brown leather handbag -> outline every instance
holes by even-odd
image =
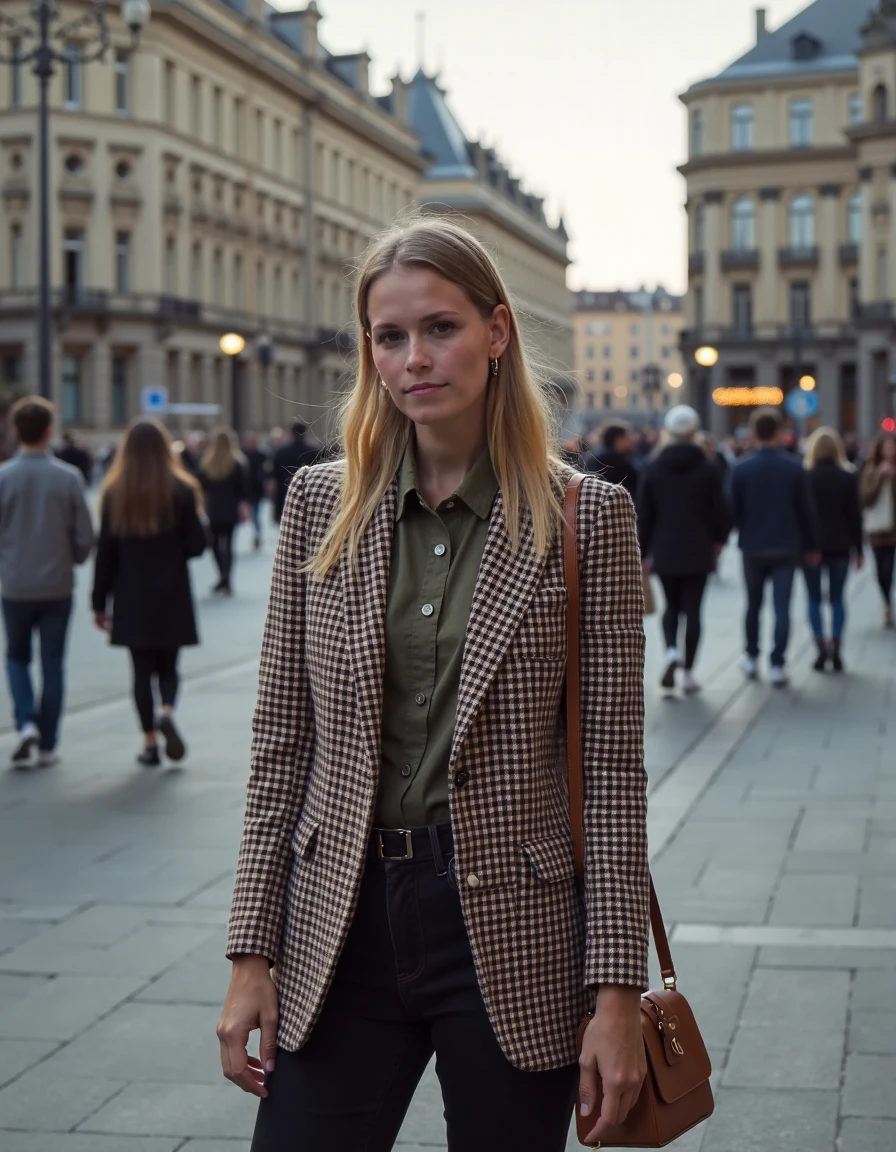
[[[709,1117],[715,1108],[710,1083],[711,1063],[690,1006],[679,991],[661,911],[651,877],[650,886],[650,919],[664,987],[644,994],[641,1001],[641,1021],[647,1061],[647,1073],[640,1096],[624,1122],[613,1129],[600,1145],[585,1145],[594,1148],[662,1148]],[[566,490],[565,507],[564,557],[568,600],[567,614],[568,656],[566,703],[569,790],[576,873],[584,881],[584,798],[581,741],[579,654],[579,591],[576,522],[578,492],[583,476],[574,474]],[[584,1119],[576,1108],[577,1135],[582,1145],[599,1117],[599,1108]],[[591,1013],[579,1025],[577,1041],[581,1052],[584,1032],[591,1018]]]

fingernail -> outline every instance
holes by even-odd
[[[580,1112],[583,1117],[587,1117],[590,1113],[591,1108],[589,1104],[583,1101],[580,1106]]]
[[[273,1073],[275,1069],[275,1063],[273,1059],[269,1059],[265,1065],[265,1073]]]

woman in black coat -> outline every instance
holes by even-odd
[[[233,538],[236,526],[249,518],[249,497],[248,478],[245,460],[238,448],[235,434],[230,429],[222,428],[213,432],[210,444],[200,461],[199,476],[204,492],[212,547],[219,573],[219,582],[212,588],[213,593],[232,596]]]
[[[699,426],[698,413],[686,406],[678,406],[668,411],[664,426],[671,441],[642,472],[638,505],[639,537],[645,567],[657,574],[662,582],[667,605],[662,620],[667,653],[665,670],[661,681],[662,688],[672,689],[682,660],[678,640],[681,615],[686,619],[682,687],[687,694],[701,690],[692,673],[701,634],[701,609],[706,583],[731,530],[731,516],[718,470],[695,441]]]
[[[156,730],[164,735],[168,759],[181,760],[187,751],[173,717],[179,682],[177,668],[179,649],[199,643],[187,560],[199,556],[207,546],[206,530],[200,518],[201,492],[197,483],[182,467],[173,453],[167,430],[154,419],[140,419],[131,424],[101,489],[101,528],[96,560],[92,601],[96,627],[111,633],[111,644],[129,648],[134,671],[133,693],[144,736],[144,747],[137,760],[148,767],[160,764]],[[157,679],[162,711],[156,719],[153,680]],[[112,602],[112,618],[108,614],[110,597]]]

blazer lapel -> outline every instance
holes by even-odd
[[[396,487],[394,481],[387,490],[361,540],[357,568],[352,568],[344,552],[340,564],[343,592],[345,625],[352,673],[355,681],[359,721],[372,767],[378,772],[381,753],[381,736],[383,681],[385,665],[385,622],[389,572],[395,515]]]
[[[451,755],[452,764],[493,680],[535,591],[547,558],[537,556],[532,530],[531,517],[527,512],[521,526],[521,538],[518,551],[514,554],[504,520],[503,497],[499,491],[492,510],[489,531],[478,576],[466,635],[459,690],[456,722]]]

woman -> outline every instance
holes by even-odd
[[[245,460],[237,445],[236,435],[229,429],[221,428],[213,432],[210,442],[200,461],[199,478],[204,491],[213,552],[219,573],[219,580],[212,590],[213,594],[232,595],[233,537],[237,524],[248,520],[248,481]]]
[[[360,269],[356,294],[359,366],[340,429],[347,459],[298,471],[285,504],[263,649],[247,812],[228,940],[233,975],[218,1029],[224,1075],[261,1098],[253,1152],[324,1152],[343,1145],[379,1152],[391,1149],[415,1087],[435,1051],[452,1152],[514,1147],[562,1152],[579,1079],[574,1032],[581,1011],[596,1008],[584,1039],[580,1092],[598,1140],[637,1098],[645,1069],[638,1000],[646,979],[648,902],[643,755],[643,598],[633,508],[626,492],[587,476],[580,495],[583,750],[589,875],[582,898],[574,877],[561,722],[566,650],[561,498],[569,470],[556,455],[545,392],[535,382],[513,308],[493,260],[479,243],[454,223],[432,217],[397,228],[373,244]],[[248,1033],[261,1025],[260,1061],[246,1056]]]
[[[805,466],[808,471],[808,484],[816,515],[821,564],[803,566],[807,590],[809,619],[818,649],[814,669],[823,672],[829,664],[835,672],[843,672],[841,645],[846,619],[846,611],[844,595],[851,556],[860,570],[863,565],[863,534],[857,475],[848,468],[843,442],[837,432],[827,427],[820,427],[813,432],[806,445]],[[832,612],[832,638],[829,645],[825,637],[822,613],[822,574],[827,573],[828,596]]]
[[[677,670],[683,666],[682,687],[686,694],[698,693],[701,687],[692,673],[701,636],[701,610],[706,584],[731,530],[731,517],[719,472],[696,441],[700,423],[696,410],[684,405],[670,409],[663,424],[668,443],[642,474],[638,507],[638,529],[645,571],[653,571],[662,581],[666,603],[662,624],[667,653],[661,686],[668,691],[675,687]],[[678,643],[682,616],[685,620],[684,662]]]
[[[167,430],[154,419],[142,418],[131,423],[101,488],[101,529],[96,560],[92,602],[96,627],[111,632],[111,644],[129,648],[133,665],[133,694],[144,737],[144,747],[137,759],[143,766],[154,767],[161,763],[156,734],[160,730],[165,740],[165,754],[172,762],[182,760],[187,749],[173,719],[179,684],[177,668],[179,649],[199,643],[187,562],[205,551],[206,535],[200,516],[202,503],[200,487],[176,460]],[[162,709],[157,719],[152,680],[157,679]],[[110,597],[112,601],[112,621],[108,615]]]
[[[896,437],[882,433],[873,441],[868,459],[861,473],[860,490],[862,506],[865,511],[865,528],[869,538],[875,561],[877,577],[884,603],[884,627],[893,628],[892,592],[896,551]]]

